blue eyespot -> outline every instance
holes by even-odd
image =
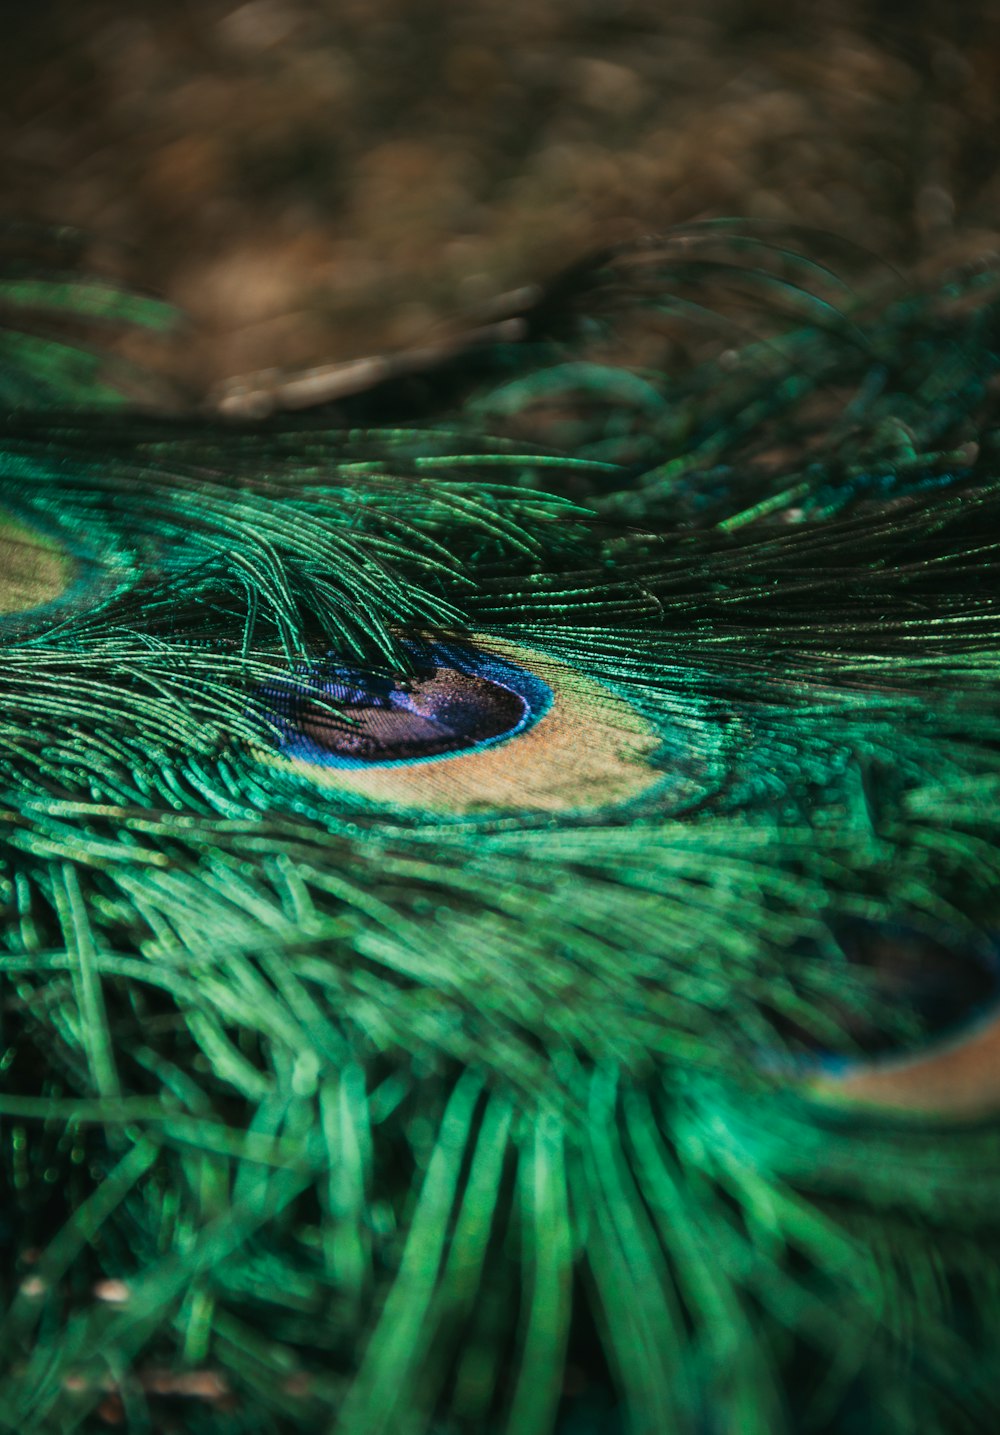
[[[460,643],[407,641],[404,646],[415,670],[407,678],[393,679],[346,665],[332,656],[307,665],[282,682],[267,685],[258,693],[278,731],[279,754],[325,767],[354,769],[425,762],[495,745],[530,729],[552,707],[551,687],[535,674],[496,655]]]

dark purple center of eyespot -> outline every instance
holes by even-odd
[[[398,763],[446,756],[493,743],[527,729],[550,708],[552,691],[537,675],[498,656],[458,643],[421,643],[410,640],[404,645],[413,662],[414,672],[394,679],[349,667],[331,657],[321,659],[260,692],[280,732],[279,748],[284,754],[322,766],[362,766],[374,763]]]
[[[514,730],[524,718],[528,705],[517,693],[487,678],[450,668],[437,668],[431,674],[413,679],[403,686],[346,690],[342,694],[328,690],[320,697],[303,702],[296,721],[300,734],[327,753],[368,761],[398,761],[464,749]],[[321,698],[335,698],[337,711],[332,711]]]

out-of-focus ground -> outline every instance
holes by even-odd
[[[601,242],[705,216],[739,215],[831,230],[896,263],[987,250],[1000,226],[1000,2],[990,0],[423,0],[0,0],[0,207],[9,215],[70,223],[96,236],[91,259],[101,269],[167,295],[190,314],[195,338],[180,360],[196,386],[265,366],[300,366],[419,343],[440,319],[549,272]]]

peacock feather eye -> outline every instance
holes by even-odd
[[[661,740],[655,728],[621,694],[547,654],[494,638],[476,637],[470,643],[408,642],[414,674],[399,680],[370,675],[329,660],[263,690],[261,695],[278,734],[276,749],[256,756],[278,772],[301,780],[317,789],[403,809],[455,814],[503,811],[551,812],[600,807],[636,797],[663,779],[649,763]]]
[[[75,615],[91,615],[134,584],[137,576],[136,563],[108,524],[92,525],[83,531],[72,515],[65,516],[47,509],[42,517],[26,505],[0,507],[0,630],[5,638],[18,639]]]
[[[864,969],[885,1009],[897,1015],[896,1032],[842,1013],[840,1023],[862,1053],[860,1057],[822,1061],[823,1072],[811,1087],[826,1099],[871,1107],[959,1117],[975,1117],[1000,1110],[1000,965],[991,946],[978,947],[968,940],[949,939],[879,924],[867,924],[855,928],[840,942],[851,965]]]
[[[409,642],[403,646],[414,665],[414,674],[400,680],[329,661],[304,672],[298,681],[271,690],[284,753],[315,765],[355,770],[377,764],[410,762],[448,756],[483,747],[526,730],[550,708],[553,696],[548,684],[528,671],[501,659],[454,644]]]

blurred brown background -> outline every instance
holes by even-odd
[[[198,338],[183,358],[198,385],[264,366],[298,366],[419,342],[440,318],[549,272],[598,242],[700,217],[733,214],[820,226],[897,263],[991,247],[1000,222],[997,137],[1000,114],[1000,0],[614,0],[131,0],[5,0],[0,5],[0,163],[5,213],[80,225],[97,238],[91,262],[134,283],[165,293],[190,313]]]

